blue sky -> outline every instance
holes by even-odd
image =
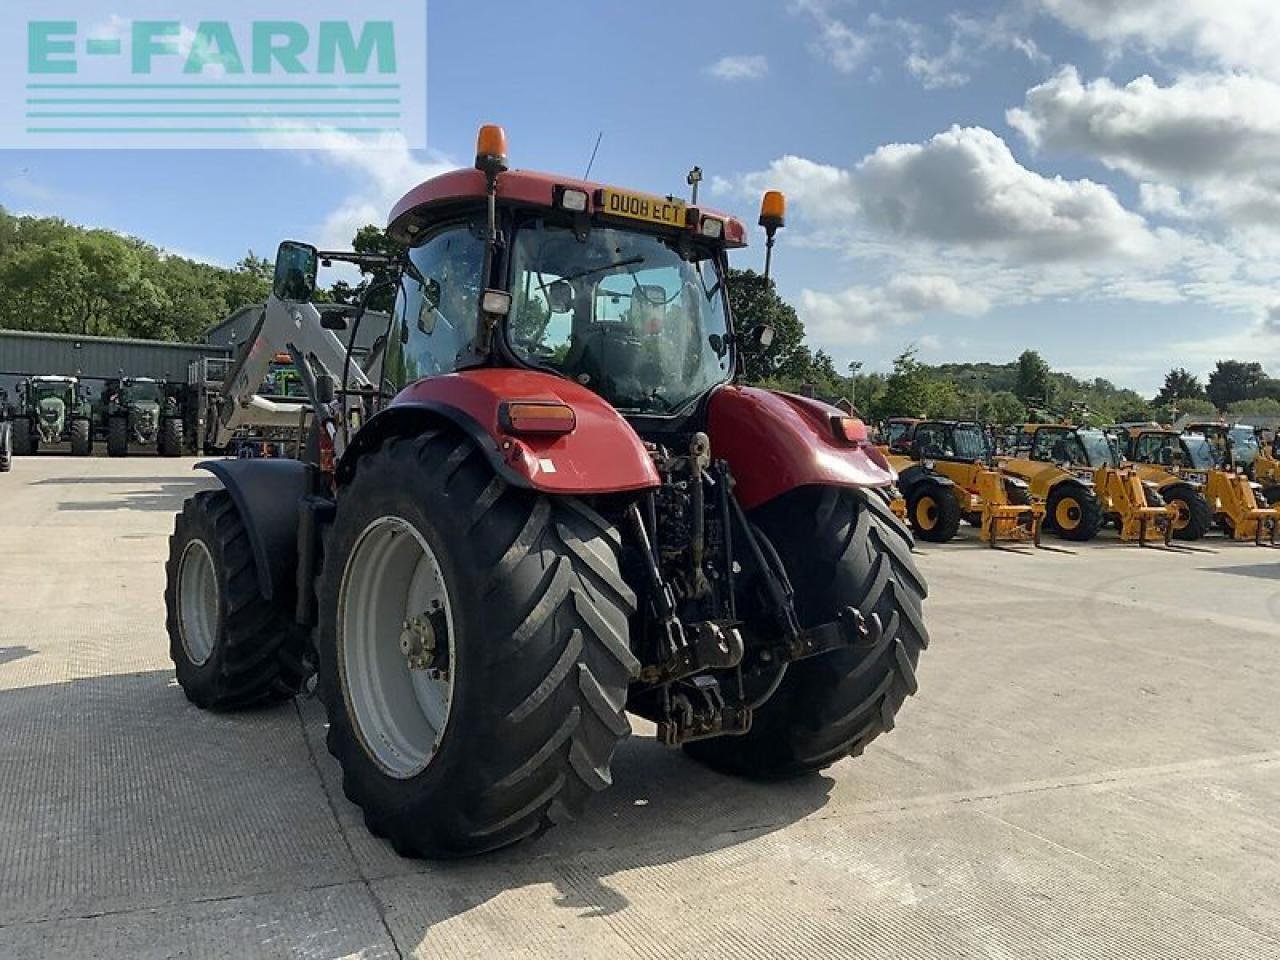
[[[1054,366],[1154,392],[1169,366],[1207,371],[1220,356],[1280,362],[1280,109],[1280,15],[1262,0],[980,0],[955,4],[866,0],[705,0],[696,4],[435,1],[429,6],[428,152],[356,150],[337,142],[333,151],[9,151],[0,156],[0,204],[15,212],[51,214],[140,236],[184,255],[230,264],[249,249],[268,254],[284,236],[337,244],[360,222],[381,218],[399,194],[433,171],[469,162],[479,123],[503,123],[515,165],[581,175],[598,131],[605,135],[592,177],[660,193],[685,192],[684,175],[695,162],[705,169],[710,201],[753,222],[760,189],[777,186],[790,191],[792,215],[775,260],[780,289],[800,310],[813,340],[838,358],[884,370],[906,343],[917,343],[925,360],[1007,360],[1028,346],[1039,349]],[[736,265],[759,266],[763,247],[755,235]]]

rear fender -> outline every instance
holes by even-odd
[[[744,509],[752,509],[796,488],[814,485],[866,488],[889,487],[894,481],[894,474],[884,454],[868,441],[849,443],[837,439],[831,424],[832,418],[849,416],[837,408],[815,400],[754,387],[727,386],[715,391],[708,404],[708,429],[714,457],[728,461],[736,484],[735,491]]]
[[[267,599],[291,596],[295,584],[295,571],[298,561],[297,541],[299,507],[308,491],[308,466],[298,461],[278,459],[204,461],[195,466],[214,475],[229,493],[247,530],[261,593]]]
[[[645,446],[628,422],[602,398],[577,383],[542,372],[503,368],[484,368],[419,380],[402,390],[389,406],[369,420],[358,433],[338,466],[338,482],[347,482],[359,457],[380,445],[388,436],[412,434],[435,425],[452,424],[467,434],[487,456],[497,473],[514,485],[551,494],[598,495],[655,488],[661,483]],[[575,428],[568,434],[515,434],[504,427],[499,414],[505,401],[560,401],[575,410]]]

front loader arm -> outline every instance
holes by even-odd
[[[338,382],[341,378],[347,352],[346,346],[330,331],[322,328],[320,311],[312,303],[283,301],[273,294],[268,300],[248,348],[227,374],[223,388],[223,401],[214,425],[214,445],[225,448],[240,427],[248,425],[289,427],[298,425],[299,409],[296,404],[278,403],[257,394],[269,371],[274,358],[279,354],[296,352]],[[372,385],[363,371],[353,359],[349,366],[346,390],[358,390]]]

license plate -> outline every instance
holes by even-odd
[[[673,227],[682,228],[686,225],[686,208],[684,203],[678,200],[650,196],[643,194],[606,188],[602,190],[599,204],[601,212],[607,215]]]

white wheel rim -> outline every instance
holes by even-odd
[[[448,593],[437,557],[416,527],[399,517],[382,517],[369,524],[358,538],[344,569],[338,604],[337,639],[343,691],[356,734],[366,752],[389,775],[400,780],[415,777],[428,767],[439,749],[450,714],[456,664],[453,617]],[[431,632],[438,652],[443,640],[442,672],[412,667],[401,642],[407,625],[414,620],[435,624]]]
[[[215,567],[209,549],[202,540],[194,539],[188,542],[180,558],[178,581],[178,610],[179,630],[183,647],[189,660],[196,666],[203,666],[211,657],[216,641],[220,601]]]

